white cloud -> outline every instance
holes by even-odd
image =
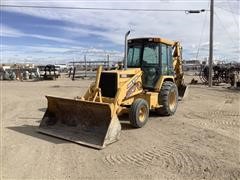
[[[1,33],[0,31],[0,36],[11,37],[19,37],[23,36],[23,33],[18,30],[2,24],[0,24],[1,30],[0,29]]]
[[[24,36],[36,38],[40,39],[53,41],[57,42],[68,43],[76,43],[76,41],[64,38],[55,37],[49,36],[40,35],[36,34],[24,34]]]
[[[205,42],[201,43],[199,48],[208,50],[209,48],[209,42]],[[221,47],[221,43],[219,42],[214,42],[213,44],[214,44],[213,48],[215,49],[213,50],[217,50]]]
[[[55,37],[42,35],[36,34],[25,33],[13,28],[3,24],[0,25],[1,27],[1,31],[0,36],[5,37],[12,37],[16,38],[23,37],[28,37],[40,39],[44,40],[48,40],[57,42],[68,43],[76,43],[76,41],[70,39]]]
[[[2,62],[17,62],[21,61],[21,62],[25,61],[45,64],[48,63],[62,62],[66,63],[73,60],[73,59],[78,60],[83,60],[84,55],[88,56],[87,57],[87,60],[106,60],[107,55],[110,55],[110,60],[113,61],[117,61],[122,59],[123,55],[123,53],[118,51],[93,48],[88,48],[80,46],[66,46],[66,45],[58,47],[54,47],[49,45],[29,46],[15,45],[3,45],[1,46],[2,52]]]
[[[130,29],[134,29],[134,32],[130,35],[131,37],[148,36],[158,36],[181,41],[185,52],[196,52],[201,37],[200,44],[209,40],[209,12],[198,14],[189,14],[187,15],[183,12],[140,12],[118,11],[91,11],[79,10],[47,9],[13,8],[8,10],[51,20],[57,20],[64,21],[67,25],[60,27],[69,36],[73,39],[76,37],[88,37],[94,35],[104,40],[108,40],[114,44],[123,45],[123,37],[126,31]],[[32,4],[46,6],[88,7],[126,8],[181,9],[209,9],[209,0],[195,1],[186,1],[174,0],[160,1],[126,1],[122,2],[118,1],[48,1],[20,1],[15,0],[13,1],[5,1],[5,3],[12,4],[27,5]],[[215,17],[214,37],[216,42],[220,42],[215,47],[219,54],[226,56],[236,56],[233,52],[232,44],[239,47],[239,27],[236,23],[236,19],[239,19],[239,1],[228,1],[230,2],[216,1],[215,6],[221,8],[215,8],[215,12],[219,18]],[[208,51],[207,48],[202,48],[200,52],[201,55],[207,55]],[[204,31],[201,33],[204,19],[206,19]],[[41,35],[32,35],[38,38]],[[42,38],[48,40],[47,37],[40,37]],[[228,11],[220,9],[222,8],[227,9]],[[89,26],[93,26],[95,28],[87,27]],[[225,28],[221,25],[223,24]]]

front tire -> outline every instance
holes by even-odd
[[[178,89],[175,83],[169,81],[165,81],[162,86],[161,90],[159,94],[159,103],[163,106],[155,111],[157,112],[157,113],[161,115],[168,116],[173,115],[176,111],[178,104]]]
[[[132,126],[136,128],[140,128],[144,126],[148,120],[149,114],[149,108],[148,104],[146,100],[142,99],[139,98],[134,101],[130,109],[129,115],[129,119]]]

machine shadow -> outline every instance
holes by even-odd
[[[118,116],[118,120],[119,119],[121,126],[121,130],[131,130],[136,128],[132,127],[129,121],[129,119],[128,114],[124,114],[120,116]]]
[[[36,138],[50,142],[56,144],[60,144],[67,143],[69,142],[52,136],[41,133],[37,131],[38,127],[39,126],[25,125],[24,125],[22,126],[8,127],[6,128],[17,132],[20,133]]]

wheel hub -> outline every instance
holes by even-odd
[[[143,121],[145,120],[147,111],[145,107],[141,107],[139,111],[139,119],[141,122],[145,122]]]
[[[170,90],[168,99],[169,101],[169,107],[171,111],[175,108],[176,104],[176,95],[175,91],[171,91]]]

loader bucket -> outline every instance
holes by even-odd
[[[188,86],[187,86],[183,84],[179,86],[178,89],[179,100],[181,101],[182,100],[186,97],[187,97],[188,93]]]
[[[55,97],[46,96],[48,103],[48,107],[42,120],[39,127],[39,131],[45,134],[51,135],[60,138],[75,142],[76,143],[100,149],[104,148],[108,144],[112,143],[118,140],[120,135],[121,127],[120,123],[117,117],[113,112],[113,105],[106,103],[93,102],[81,100],[68,99]]]

